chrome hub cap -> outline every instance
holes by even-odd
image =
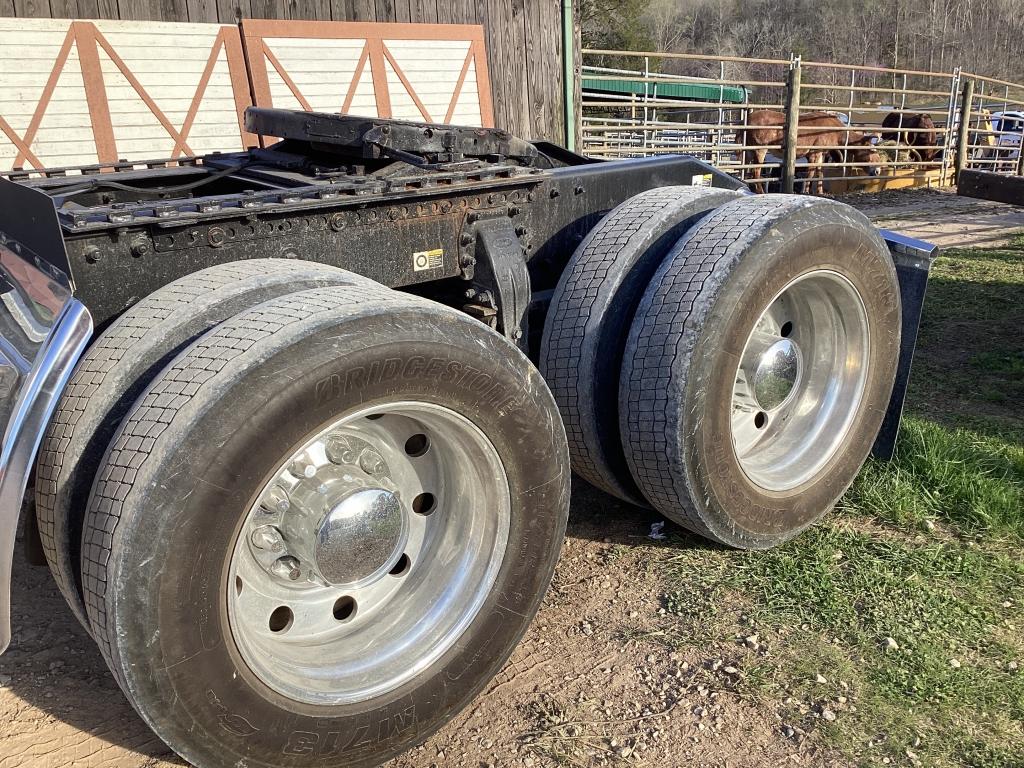
[[[785,287],[765,309],[747,339],[736,374],[733,391],[731,424],[733,447],[742,470],[753,483],[769,491],[786,491],[811,480],[833,457],[858,412],[866,384],[869,337],[866,309],[858,291],[846,278],[831,270],[819,270],[800,276]]]
[[[369,488],[353,492],[330,510],[324,517],[317,532],[313,561],[316,569],[326,582],[334,586],[356,586],[373,580],[391,569],[401,557],[408,534],[408,526],[397,495],[383,488]]]
[[[799,348],[794,342],[788,339],[780,339],[767,348],[758,361],[754,376],[754,396],[759,406],[765,410],[774,410],[786,402],[793,393],[801,371],[802,360]]]
[[[476,616],[492,588],[505,553],[512,513],[506,473],[492,443],[468,419],[446,408],[429,403],[401,402],[350,415],[318,431],[279,465],[242,522],[229,565],[227,592],[228,619],[234,644],[251,671],[268,687],[295,700],[322,705],[363,701],[393,690],[421,672],[451,648]]]

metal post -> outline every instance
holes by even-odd
[[[987,146],[990,141],[995,141],[998,146],[998,137],[992,134],[993,124],[991,120],[991,110],[985,106],[986,102],[986,83],[983,79],[976,85],[974,97],[978,99],[977,134],[977,140]],[[993,148],[990,156],[988,150],[982,150],[982,162],[978,164],[980,170],[996,171],[998,164],[999,152],[997,146]],[[972,121],[969,115],[968,122],[969,128]],[[968,153],[970,154],[971,149],[969,146]]]
[[[794,57],[791,61],[786,83],[784,111],[786,121],[784,130],[783,145],[782,189],[784,193],[793,193],[794,189],[799,120],[801,74],[800,57]]]
[[[721,155],[718,148],[721,143],[721,134],[725,121],[724,98],[724,83],[726,72],[726,66],[724,61],[721,61],[719,69],[719,102],[717,127],[712,131],[711,140],[712,153],[710,156],[712,163],[717,167],[721,167]]]
[[[904,72],[902,80],[902,87],[897,128],[897,140],[896,157],[898,162],[899,145],[902,143],[903,136],[902,129],[905,116],[906,102],[908,83],[908,76]]]
[[[951,78],[946,121],[943,137],[943,148],[941,156],[940,186],[945,186],[947,182],[954,137],[953,129],[956,110],[956,95],[960,87],[961,73],[960,67],[956,67]]]
[[[849,130],[853,123],[852,116],[852,108],[854,104],[855,96],[856,80],[857,70],[851,70],[850,86],[847,115],[846,130],[843,135],[843,139],[844,148],[842,151],[842,162],[841,177],[846,178],[849,174],[850,169],[848,168],[849,158],[849,150],[850,132]]]
[[[974,93],[974,80],[970,78],[964,78],[961,92],[960,111],[960,117],[958,125],[957,150],[955,168],[956,179],[959,179],[960,171],[967,167],[970,131],[970,116],[972,108]]]
[[[574,62],[575,55],[574,46],[575,33],[573,5],[571,0],[562,0],[563,65],[563,82],[564,116],[566,139],[566,146],[571,152],[576,150],[576,126],[575,82],[576,76]]]
[[[896,174],[900,166],[900,150],[903,144],[904,135],[902,130],[905,117],[905,113],[908,84],[908,75],[904,73],[902,79],[901,94],[898,120],[896,136],[897,136],[895,150],[895,161],[893,164],[894,174]],[[920,166],[909,166],[915,175],[920,170]],[[912,155],[908,149],[907,156],[908,163],[913,163]],[[913,137],[909,137],[912,143]]]
[[[1008,155],[1006,163],[1002,163],[998,160],[999,156],[998,148],[996,152],[997,161],[993,171],[998,172],[1005,170],[1010,170],[1011,166],[1014,169],[1016,165]],[[1003,113],[1006,113],[1009,109],[1009,86],[1004,86],[1004,100]],[[998,145],[998,137],[997,140],[997,147]]]
[[[650,85],[649,80],[650,76],[649,57],[644,57],[644,64],[643,77],[644,89],[643,104],[644,102],[643,113],[642,146],[643,155],[648,147],[648,131],[650,128],[650,119],[648,103],[650,99],[649,87]]]

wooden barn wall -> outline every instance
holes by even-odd
[[[561,42],[561,3],[557,0],[0,0],[0,16],[35,18],[112,19],[233,23],[242,18],[431,23],[482,24],[485,30],[496,125],[524,137],[564,142]]]

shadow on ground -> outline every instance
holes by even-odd
[[[1021,436],[1020,403],[1024,396],[1024,337],[1018,332],[1024,320],[1024,307],[1021,303],[1021,285],[1024,278],[1024,256],[1015,251],[950,251],[936,263],[929,284],[908,393],[911,411],[950,428],[965,427],[990,437]]]

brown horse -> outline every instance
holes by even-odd
[[[925,113],[910,113],[888,112],[883,120],[882,140],[893,141],[900,145],[913,148],[923,162],[932,162],[938,155],[940,151],[936,146],[936,126],[931,116]]]
[[[823,190],[823,172],[822,165],[826,159],[833,159],[841,151],[827,148],[848,145],[851,157],[854,162],[866,164],[866,172],[873,176],[881,162],[880,156],[870,144],[870,137],[861,132],[848,130],[843,122],[833,114],[822,112],[800,114],[798,126],[796,156],[807,158],[808,171],[807,176],[808,181],[817,179],[816,185],[819,195]],[[765,185],[761,180],[761,167],[768,151],[761,147],[781,145],[784,137],[785,113],[774,110],[756,110],[749,113],[747,123],[741,134],[744,151],[744,164],[756,166],[751,169],[755,191],[765,192]]]

